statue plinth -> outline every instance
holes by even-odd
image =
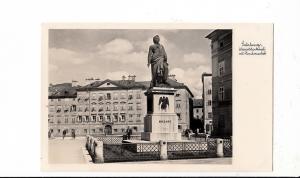
[[[181,140],[181,133],[178,132],[178,117],[175,111],[175,92],[177,91],[173,88],[165,87],[154,87],[145,92],[145,94],[147,97],[147,114],[144,119],[144,131],[141,135],[142,140],[153,141],[157,141],[161,140],[168,141],[176,141]]]

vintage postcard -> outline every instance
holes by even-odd
[[[67,171],[71,170],[82,171],[108,171],[112,172],[131,171],[272,171],[273,59],[273,24],[121,24],[42,24],[42,76],[41,157],[42,171]]]

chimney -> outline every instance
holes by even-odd
[[[132,81],[135,81],[136,76],[134,74],[132,77]]]
[[[78,81],[74,80],[72,80],[72,87],[74,87],[78,85]]]
[[[132,76],[130,75],[128,75],[128,79],[129,81],[132,80]]]

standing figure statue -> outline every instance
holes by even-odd
[[[153,37],[153,40],[154,44],[149,47],[148,59],[148,63],[147,66],[149,67],[151,63],[152,80],[150,86],[151,88],[156,86],[159,84],[167,84],[166,82],[168,78],[168,70],[167,55],[163,46],[159,43],[160,39],[161,38],[157,35]]]

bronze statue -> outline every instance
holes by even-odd
[[[149,47],[148,59],[148,63],[147,66],[149,67],[151,63],[151,65],[152,79],[150,87],[152,88],[153,87],[158,86],[158,84],[167,84],[166,82],[168,78],[168,70],[167,55],[163,46],[159,43],[160,39],[161,38],[157,35],[153,37],[153,40],[154,44]]]

